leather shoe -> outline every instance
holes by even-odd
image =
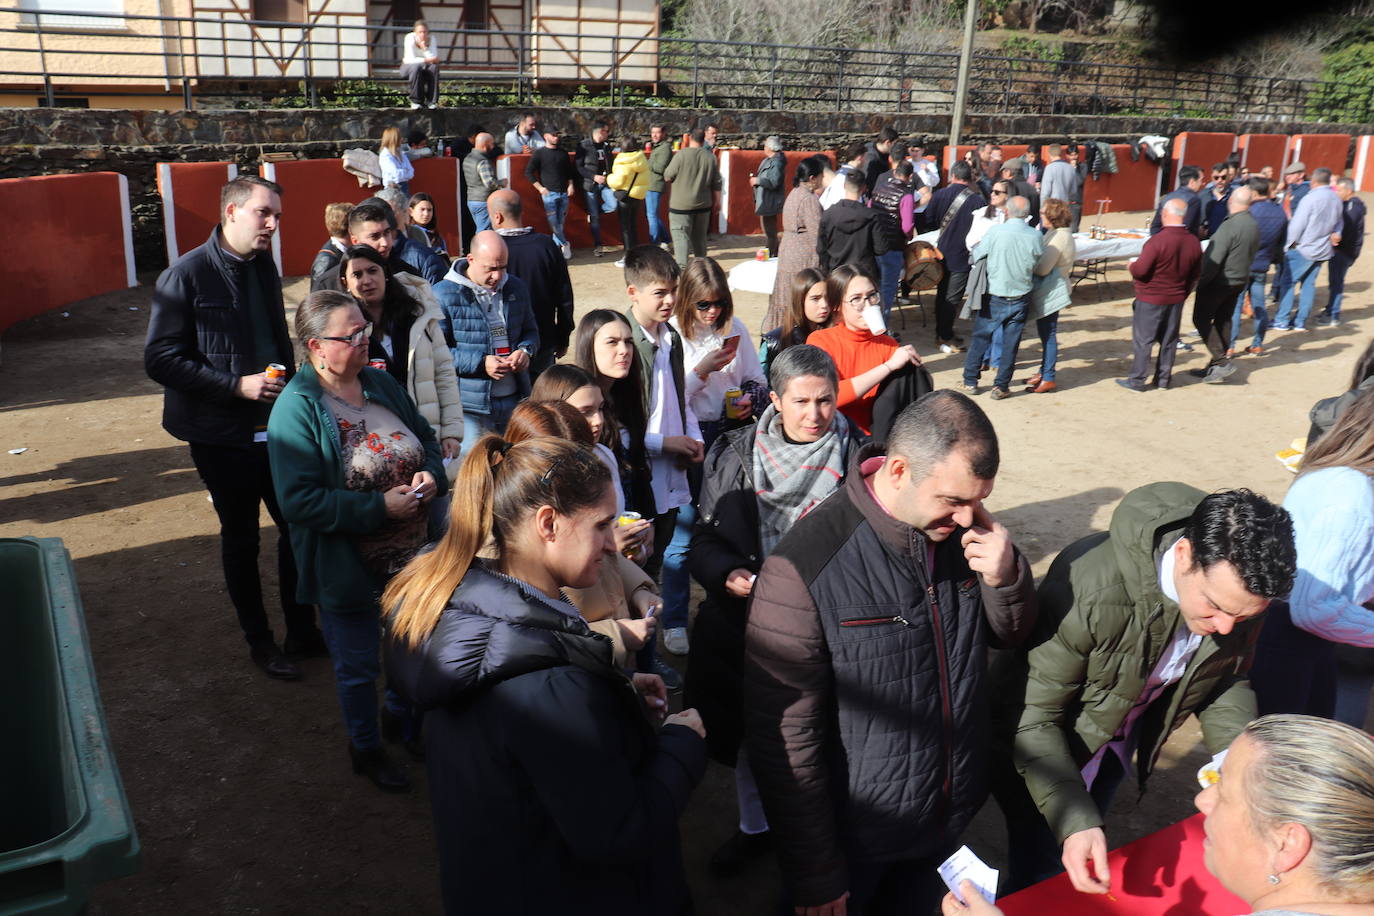
[[[1053,381],[1041,381],[1035,386],[1027,389],[1027,393],[1050,393],[1057,390],[1057,384]]]
[[[1131,391],[1139,392],[1143,392],[1147,389],[1144,386],[1135,384],[1128,379],[1119,378],[1114,380],[1116,384]]]
[[[712,874],[718,877],[729,877],[739,874],[749,862],[770,853],[773,846],[771,832],[767,831],[757,834],[746,834],[738,830],[729,839],[718,848],[709,861],[709,867]]]
[[[299,637],[288,635],[284,640],[282,646],[283,655],[295,658],[322,658],[329,657],[329,650],[322,634],[318,629],[312,633]]]
[[[250,659],[270,677],[281,680],[293,681],[301,678],[301,672],[298,666],[283,654],[274,641],[259,644],[250,648]]]
[[[1032,390],[1039,386],[1042,380],[1042,375],[1038,373],[1028,378],[1025,382],[1025,387]]]
[[[385,792],[398,793],[409,791],[412,785],[403,772],[390,762],[384,749],[379,747],[367,750],[359,750],[350,743],[349,752],[354,772],[367,777],[375,786]]]

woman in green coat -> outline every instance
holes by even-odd
[[[447,486],[439,447],[433,432],[403,388],[384,371],[367,367],[370,326],[354,298],[340,292],[319,290],[299,306],[295,318],[295,333],[309,356],[275,404],[268,425],[268,447],[277,498],[288,525],[299,571],[298,600],[319,605],[321,626],[334,661],[337,690],[349,736],[353,769],[387,792],[409,789],[407,777],[387,760],[379,735],[376,682],[380,674],[380,631],[378,597],[386,583],[427,541],[427,504]],[[388,690],[387,709],[397,722],[408,721],[408,708]]]

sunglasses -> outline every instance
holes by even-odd
[[[728,300],[720,299],[718,300],[705,300],[696,302],[694,308],[699,312],[705,312],[712,309],[725,309]]]

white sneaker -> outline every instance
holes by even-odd
[[[952,354],[960,352],[958,347],[948,342],[944,342],[939,345],[939,351],[944,354]]]
[[[626,262],[624,258],[622,258],[614,262],[614,267],[624,269]]]
[[[664,630],[664,646],[669,653],[679,656],[686,656],[689,652],[690,647],[687,628],[683,627],[671,627]]]
[[[563,257],[564,255],[565,260],[571,260],[573,255],[570,243],[565,243],[561,246]]]
[[[421,108],[423,106],[419,103],[413,102],[410,105],[411,110],[416,110]]]

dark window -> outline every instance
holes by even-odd
[[[252,0],[252,16],[255,20],[289,22],[306,22],[306,13],[304,0]]]
[[[56,97],[54,100],[54,107],[61,108],[69,108],[90,109],[90,104],[89,98],[81,97]],[[36,101],[37,107],[44,107],[47,103],[45,98],[39,97]]]
[[[484,30],[489,28],[489,6],[487,0],[465,0],[460,24],[461,28],[469,29]]]

